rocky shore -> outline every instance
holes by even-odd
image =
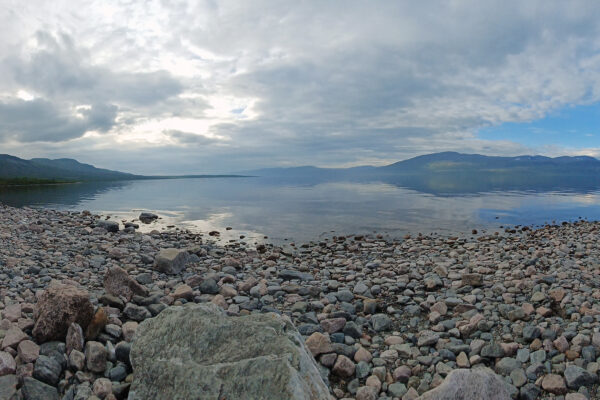
[[[145,386],[169,368],[159,362],[175,354],[179,363],[201,364],[202,374],[195,374],[192,367],[180,371],[197,377],[238,373],[255,378],[260,384],[271,384],[254,364],[258,358],[268,373],[264,360],[278,360],[286,371],[277,379],[297,382],[293,398],[400,399],[455,399],[499,398],[581,400],[599,398],[597,386],[600,360],[600,222],[578,222],[531,230],[526,228],[473,237],[413,236],[395,240],[365,236],[334,237],[317,242],[284,247],[238,242],[218,245],[207,236],[181,231],[137,233],[134,220],[119,224],[88,212],[69,212],[0,206],[0,399],[108,399],[147,398]],[[251,340],[238,347],[219,337],[248,330],[253,328]],[[228,389],[222,381],[216,389],[207,379],[204,398],[222,399]],[[170,384],[177,398],[188,399],[195,386],[184,381]],[[219,329],[219,335],[189,333],[209,318]],[[278,358],[270,344],[278,342],[290,357]],[[253,347],[261,353],[260,358],[249,353]],[[143,219],[151,223],[155,218],[144,214]],[[236,365],[224,371],[222,365]],[[194,350],[201,343],[203,352]]]

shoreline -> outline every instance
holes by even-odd
[[[208,236],[176,230],[156,233],[110,232],[98,225],[99,218],[89,213],[29,208],[14,208],[0,204],[0,332],[4,351],[15,360],[14,376],[20,391],[26,376],[40,377],[33,372],[40,356],[32,362],[19,356],[18,343],[3,346],[11,327],[18,329],[26,340],[37,342],[31,333],[36,321],[33,314],[41,292],[48,289],[52,281],[71,282],[87,292],[95,309],[102,305],[108,319],[93,339],[107,347],[124,346],[133,339],[130,330],[168,306],[186,303],[214,303],[233,316],[271,311],[287,315],[305,339],[323,336],[330,344],[330,351],[313,353],[323,376],[329,381],[334,397],[360,399],[361,393],[376,390],[377,397],[412,399],[440,385],[451,370],[487,366],[508,381],[511,392],[537,399],[569,393],[596,396],[600,358],[600,222],[582,221],[488,235],[414,235],[400,239],[363,236],[336,236],[294,246],[270,244],[215,243]],[[135,373],[126,362],[112,358],[108,352],[102,373],[67,361],[55,385],[57,393],[93,391],[96,382],[108,375],[115,398],[124,398]],[[121,298],[107,297],[106,274],[117,266],[145,290],[146,295]],[[190,258],[181,272],[168,275],[155,269],[154,260],[164,248],[177,248],[188,253]],[[343,370],[336,366],[342,358],[350,361]],[[43,353],[48,344],[37,343]]]

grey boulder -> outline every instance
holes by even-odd
[[[314,360],[304,344],[303,339],[289,319],[275,314],[255,314],[239,317],[229,317],[217,305],[191,304],[184,306],[170,307],[154,318],[145,321],[137,328],[130,355],[133,371],[133,379],[128,400],[133,400],[153,398],[215,400],[223,399],[310,400],[329,399],[329,391],[321,376]]]

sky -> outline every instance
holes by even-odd
[[[81,1],[0,0],[0,152],[23,157],[74,158],[97,166],[136,173],[157,174],[237,172],[263,167],[309,165],[332,167],[386,164],[426,153],[449,151],[495,155],[600,155],[600,3],[593,1],[368,1],[289,1],[115,0]]]

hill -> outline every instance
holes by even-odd
[[[44,158],[36,158],[28,160],[5,154],[0,154],[0,180],[14,180],[18,178],[24,178],[46,180],[64,181],[118,180],[143,178],[141,176],[105,169],[97,168],[91,165],[82,163],[72,159],[57,159],[53,160]]]

